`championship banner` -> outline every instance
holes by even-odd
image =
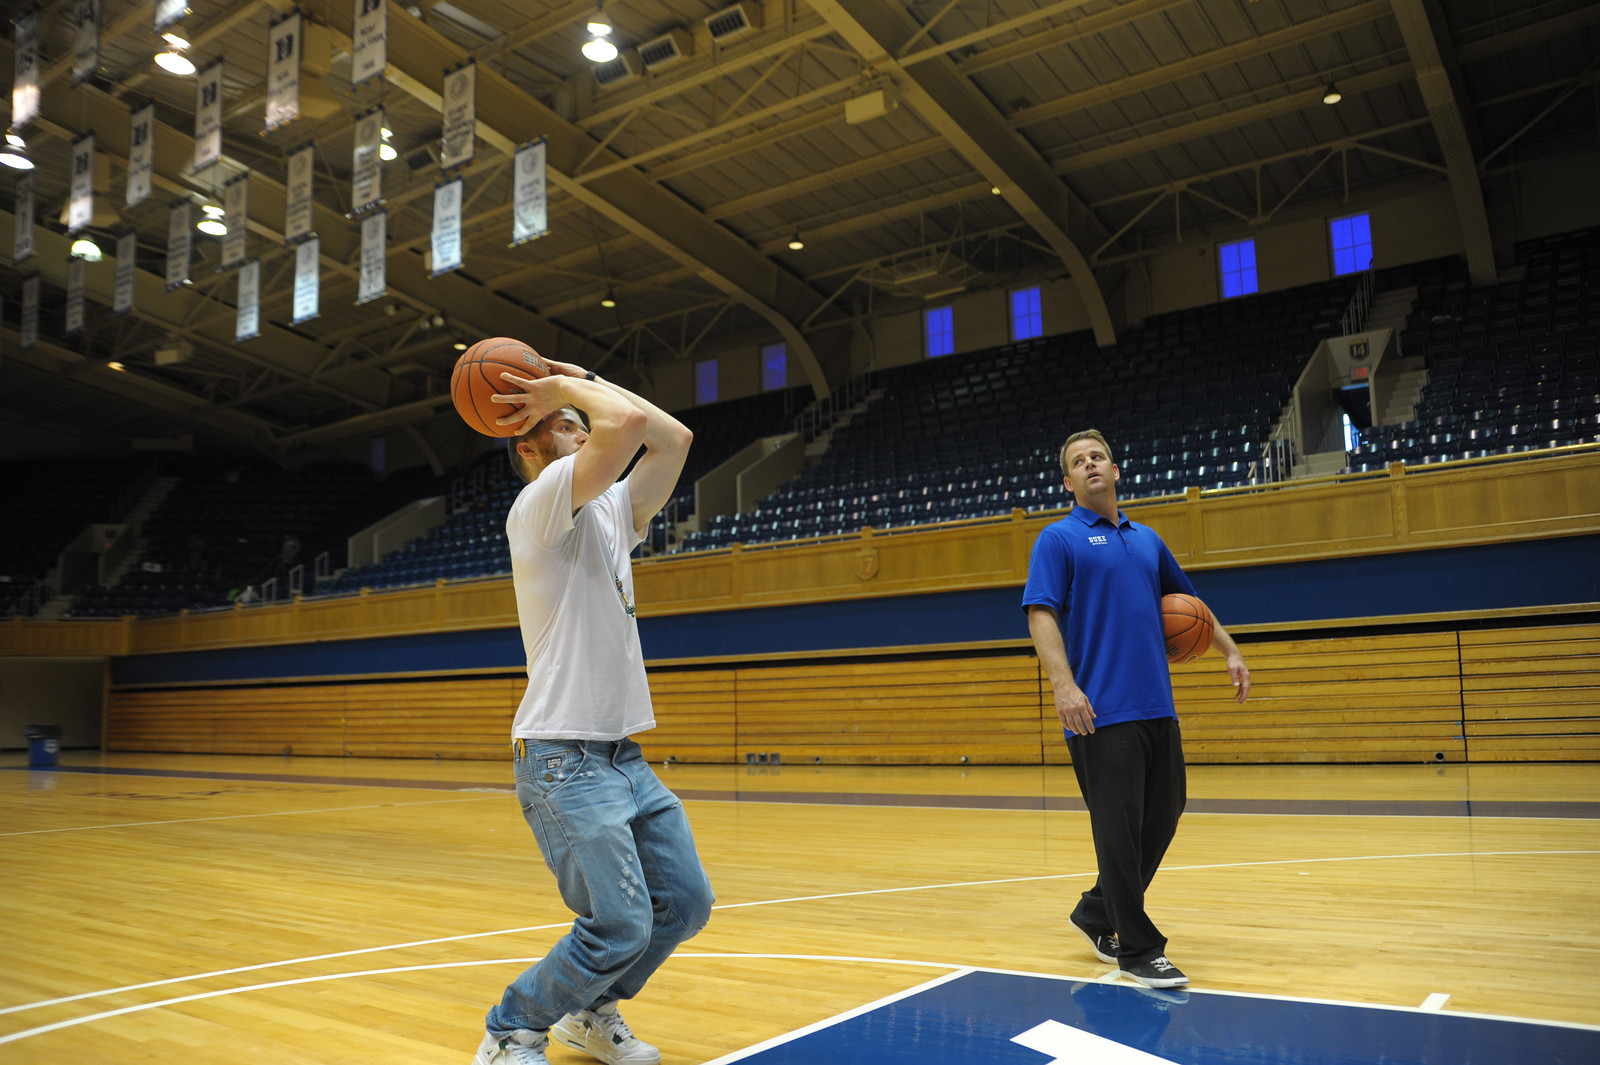
[[[67,228],[69,236],[79,232],[92,225],[93,218],[94,134],[90,133],[73,142]]]
[[[238,273],[238,293],[236,303],[236,343],[251,339],[259,335],[259,307],[260,259],[253,259],[241,267]]]
[[[222,84],[224,61],[219,58],[196,75],[196,102],[194,168],[196,173],[217,162],[221,155],[222,111]]]
[[[169,216],[165,285],[166,291],[172,291],[185,285],[189,278],[191,244],[190,202],[182,199],[172,207]]]
[[[382,297],[386,291],[386,229],[387,215],[386,210],[379,210],[370,214],[362,221],[361,234],[361,254],[357,306]]]
[[[15,189],[14,218],[15,229],[13,259],[14,263],[20,263],[33,256],[35,250],[34,241],[34,220],[35,209],[34,188],[35,174],[29,171],[17,175]]]
[[[40,107],[39,28],[40,11],[36,8],[13,18],[15,71],[12,108],[11,128],[19,132],[38,116]]]
[[[156,0],[154,15],[154,33],[159,37],[163,32],[186,16],[190,12],[186,0]]]
[[[134,303],[135,273],[137,257],[137,231],[131,230],[120,235],[117,240],[116,263],[114,278],[114,292],[113,311],[117,314],[124,314],[132,310]]]
[[[75,0],[73,10],[74,24],[74,49],[71,85],[76,86],[93,75],[100,65],[100,34],[101,0]]]
[[[267,90],[265,129],[270,132],[299,118],[299,83],[302,42],[301,31],[302,16],[298,11],[269,26]]]
[[[385,0],[353,0],[353,25],[351,37],[351,87],[357,87],[374,78],[382,77],[386,66],[387,20],[387,5]]]
[[[441,100],[442,138],[440,167],[444,170],[460,167],[470,162],[475,154],[475,111],[476,65],[475,60],[469,60],[454,71],[446,71],[443,80]]]
[[[461,224],[463,181],[460,177],[435,188],[431,245],[431,275],[435,277],[460,268],[462,263]]]
[[[544,236],[548,233],[547,176],[546,166],[547,144],[543,137],[516,150],[513,172],[513,246]]]
[[[35,347],[38,341],[39,294],[40,280],[38,274],[30,277],[23,282],[19,330],[20,336],[19,349],[26,350]]]
[[[381,197],[381,159],[380,155],[381,133],[385,120],[385,111],[381,106],[356,119],[354,134],[352,177],[352,204],[350,212],[352,217],[358,216],[377,204]]]
[[[292,323],[296,325],[318,316],[319,312],[320,237],[313,237],[296,247]]]
[[[143,202],[152,194],[154,135],[154,104],[149,104],[131,115],[129,166],[127,188],[127,206],[133,206]]]
[[[313,230],[312,178],[313,174],[313,145],[309,144],[290,153],[288,157],[285,208],[284,236],[286,245],[291,245],[310,236]]]
[[[63,335],[70,336],[82,332],[84,327],[85,260],[75,256],[68,261],[65,315]]]
[[[248,219],[247,210],[248,172],[237,176],[226,183],[223,190],[224,224],[228,230],[221,240],[221,269],[232,270],[242,264],[247,254]]]

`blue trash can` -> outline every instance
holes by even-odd
[[[29,768],[43,768],[56,767],[59,761],[61,725],[29,725],[24,728],[29,747]]]

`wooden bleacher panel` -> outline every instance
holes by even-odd
[[[1461,632],[1461,666],[1468,749],[1473,761],[1600,760],[1600,624],[1469,631]]]
[[[736,740],[736,671],[729,669],[706,669],[702,670],[659,670],[648,674],[657,727],[636,736],[645,757],[653,763],[669,759],[686,763],[729,763],[735,760]]]
[[[1253,678],[1249,701],[1238,705],[1222,658],[1214,652],[1198,661],[1172,667],[1175,702],[1183,724],[1185,755],[1190,762],[1292,763],[1297,762],[1402,762],[1461,761],[1465,759],[1455,632],[1240,643]]]
[[[1037,720],[1039,689],[1037,662],[1031,655],[932,659],[928,660],[826,663],[738,669],[738,761],[748,753],[776,752],[789,762],[916,764],[958,763],[963,755],[973,763],[1038,764],[1041,756]]]
[[[380,757],[492,758],[508,756],[513,715],[526,687],[526,678],[513,675],[504,677],[388,682],[344,685],[344,753],[357,756]]]

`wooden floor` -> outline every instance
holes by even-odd
[[[559,937],[569,921],[508,787],[508,767],[488,763],[66,753],[61,771],[25,771],[22,755],[0,755],[0,1062],[399,1063],[466,1063],[481,1034],[482,1016],[512,976]],[[1600,765],[1395,767],[1192,767],[1190,808],[1151,895],[1150,910],[1170,938],[1169,954],[1201,988],[1417,1007],[1447,995],[1443,1009],[1600,1025]],[[1070,768],[673,767],[660,773],[684,798],[720,903],[707,930],[670,961],[626,1015],[674,1063],[706,1062],[967,965],[1096,979],[1109,975],[1063,919],[1095,867]],[[552,1063],[590,1060],[556,1047]]]

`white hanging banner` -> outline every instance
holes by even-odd
[[[75,256],[68,261],[65,315],[63,335],[70,336],[82,332],[84,327],[85,260]]]
[[[286,245],[295,243],[310,236],[313,229],[313,205],[312,196],[313,156],[314,147],[309,144],[293,152],[288,156],[284,232]]]
[[[40,107],[39,28],[40,11],[36,8],[13,18],[15,70],[12,105],[11,128],[19,132],[38,116]]]
[[[190,205],[186,199],[172,206],[169,216],[165,285],[166,291],[172,291],[187,283],[189,276],[191,245]]]
[[[357,87],[369,80],[383,75],[386,65],[387,21],[387,5],[385,0],[353,0],[353,27],[351,37],[351,87]]]
[[[74,27],[74,51],[71,84],[75,86],[92,76],[100,66],[100,34],[101,0],[75,0],[73,7]]]
[[[301,27],[302,15],[297,11],[269,27],[267,91],[265,129],[270,132],[299,118],[299,83],[302,43]]]
[[[352,176],[352,197],[351,216],[358,216],[377,205],[381,197],[381,160],[380,155],[381,133],[385,120],[385,110],[379,107],[358,118],[355,125]]]
[[[40,280],[38,274],[30,277],[23,283],[21,313],[19,329],[20,337],[19,349],[25,350],[35,347],[38,341],[39,293]]]
[[[135,275],[137,256],[137,231],[131,230],[120,235],[117,241],[113,310],[115,314],[124,314],[133,309],[134,301]]]
[[[513,246],[547,235],[548,230],[548,218],[546,174],[547,144],[544,138],[516,149],[513,182]]]
[[[462,262],[461,224],[462,212],[463,179],[459,178],[435,187],[431,250],[432,277],[461,268]]]
[[[231,270],[241,265],[247,254],[248,217],[247,210],[248,173],[244,173],[230,180],[223,189],[224,224],[228,230],[221,240],[221,270]]]
[[[236,342],[241,342],[259,336],[259,305],[260,259],[253,259],[242,266],[238,273],[238,293],[236,303]]]
[[[224,61],[219,58],[196,75],[196,101],[194,171],[198,172],[218,161],[221,155],[222,112],[222,85]]]
[[[386,291],[386,210],[379,210],[370,214],[362,221],[361,234],[361,253],[357,305],[363,304],[382,297]]]
[[[475,61],[470,60],[457,69],[445,72],[442,85],[441,108],[442,126],[441,169],[447,170],[465,165],[471,161],[475,152],[475,108],[476,66]]]
[[[127,187],[127,205],[132,206],[141,203],[151,195],[152,189],[154,134],[154,105],[150,104],[131,115],[129,163]]]
[[[69,236],[79,232],[91,225],[93,218],[94,134],[90,133],[73,142],[67,227]]]
[[[22,172],[16,179],[15,191],[14,222],[15,227],[13,259],[14,263],[20,263],[33,256],[35,250],[34,241],[35,202],[34,197],[34,172]]]
[[[154,15],[154,31],[157,36],[187,15],[189,10],[186,0],[156,0]]]
[[[296,246],[292,324],[299,324],[319,315],[319,263],[320,238],[313,237]]]

